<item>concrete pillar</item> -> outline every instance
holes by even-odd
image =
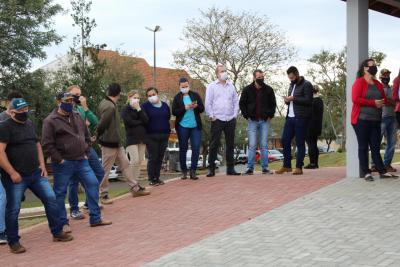
[[[365,0],[347,0],[347,69],[346,92],[346,143],[347,177],[359,177],[358,146],[356,136],[351,124],[351,118],[352,102],[351,93],[352,85],[356,77],[356,73],[361,62],[368,57],[368,15],[369,1]]]

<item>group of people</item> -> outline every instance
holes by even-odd
[[[400,101],[399,97],[400,81],[400,73],[395,79],[391,88],[390,83],[390,76],[391,72],[387,69],[382,69],[379,74],[380,82],[376,77],[378,70],[376,63],[373,59],[366,59],[361,64],[357,73],[357,78],[352,87],[352,98],[353,106],[351,116],[351,123],[357,136],[360,177],[368,181],[374,181],[373,172],[378,172],[381,178],[399,178],[394,174],[397,170],[391,166],[397,140],[397,126],[400,122]],[[386,137],[386,146],[383,161],[380,152],[382,137]],[[369,148],[371,152],[372,162],[370,169],[369,154]]]
[[[115,82],[108,86],[105,97],[99,105],[97,115],[89,109],[87,102],[78,85],[73,85],[57,95],[55,109],[44,121],[40,139],[29,116],[29,105],[18,91],[10,93],[7,100],[7,110],[0,114],[0,164],[1,172],[0,195],[0,243],[8,243],[12,253],[22,253],[27,250],[19,243],[18,226],[18,217],[25,192],[28,188],[43,202],[54,241],[68,242],[73,239],[65,205],[65,199],[68,192],[71,219],[84,219],[86,215],[79,209],[78,192],[79,183],[83,186],[86,194],[84,209],[88,210],[91,227],[104,226],[112,224],[101,215],[101,204],[108,205],[114,202],[109,196],[109,175],[114,163],[118,166],[126,180],[133,197],[150,195],[149,191],[137,182],[147,149],[147,172],[150,186],[164,185],[160,173],[170,134],[170,116],[175,115],[175,126],[179,143],[179,157],[182,174],[181,179],[199,180],[196,172],[202,137],[202,124],[201,113],[205,112],[211,123],[211,134],[208,159],[209,169],[207,177],[215,176],[216,162],[222,133],[224,133],[226,145],[226,175],[242,175],[235,170],[234,147],[236,120],[240,112],[248,122],[248,159],[246,175],[254,174],[256,152],[259,147],[262,174],[273,174],[268,165],[268,136],[270,125],[276,110],[276,98],[274,90],[264,82],[264,72],[258,69],[253,72],[253,81],[243,89],[239,97],[234,86],[230,81],[226,66],[218,65],[215,72],[216,80],[207,86],[204,105],[200,95],[191,89],[188,78],[182,78],[178,81],[179,91],[174,97],[171,109],[166,102],[161,101],[158,90],[152,87],[146,89],[146,100],[141,104],[139,91],[129,91],[126,105],[119,111],[117,103],[121,95],[121,86]],[[391,172],[396,170],[391,166],[396,140],[396,117],[400,120],[399,77],[395,80],[392,91],[389,85],[390,71],[383,69],[380,77],[383,85],[374,78],[377,72],[376,64],[371,58],[362,63],[353,88],[353,100],[352,123],[356,132],[359,146],[360,176],[369,181],[373,180],[368,160],[368,147],[371,147],[373,163],[381,178],[395,177]],[[297,68],[293,66],[286,70],[290,84],[287,95],[282,98],[288,108],[282,136],[282,142],[284,158],[282,167],[274,173],[279,174],[290,172],[294,175],[302,175],[307,144],[311,163],[304,168],[309,169],[318,168],[318,152],[317,141],[322,129],[323,104],[318,88],[301,76]],[[51,168],[54,175],[54,182],[52,187],[47,178],[45,155],[51,160]],[[382,134],[386,135],[388,144],[383,162],[379,152]],[[296,164],[292,169],[292,142],[294,138],[297,147]],[[120,126],[122,118],[125,128],[126,150],[123,146]],[[185,158],[190,144],[191,152],[191,166],[187,166]],[[101,162],[93,146],[96,142],[101,146]]]

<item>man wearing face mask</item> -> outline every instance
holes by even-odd
[[[82,119],[89,124],[90,133],[94,133],[99,122],[97,117],[89,108],[85,97],[81,95],[81,88],[77,85],[73,85],[67,88],[67,92],[71,93],[74,99],[74,112],[78,112]],[[68,196],[70,207],[70,215],[72,219],[76,220],[85,219],[84,213],[80,212],[78,204],[79,204],[78,193],[79,180],[77,176],[74,176],[71,180],[69,187],[69,192]],[[96,152],[91,145],[90,150],[88,157],[89,164],[96,176],[98,181],[100,185],[104,176],[104,171],[102,165]],[[84,209],[88,209],[87,200],[84,205]],[[92,141],[95,142],[95,137],[92,135]]]
[[[280,169],[275,172],[277,174],[282,174],[286,172],[292,172],[291,158],[292,160],[291,147],[292,139],[295,138],[297,147],[296,168],[292,174],[295,175],[302,175],[305,155],[305,141],[310,117],[312,112],[313,92],[313,85],[303,77],[299,75],[297,67],[291,66],[287,71],[288,78],[291,83],[288,92],[288,96],[283,97],[285,102],[288,106],[287,114],[282,136],[282,141],[284,158],[283,165]]]
[[[382,107],[382,117],[381,130],[382,136],[386,136],[386,145],[383,162],[387,172],[396,172],[397,170],[391,166],[391,163],[394,155],[396,143],[397,135],[397,129],[395,113],[395,102],[393,98],[392,89],[389,84],[390,80],[390,76],[391,72],[387,69],[382,69],[380,73],[380,79],[383,85],[384,92],[387,98],[387,104]]]
[[[65,199],[70,181],[74,176],[78,176],[80,181],[84,186],[89,209],[90,223],[91,227],[108,225],[112,222],[102,219],[100,208],[98,204],[99,196],[99,183],[88,161],[88,156],[90,152],[91,138],[88,128],[78,113],[73,112],[73,95],[67,92],[59,94],[57,100],[58,107],[45,119],[43,124],[42,139],[43,147],[46,154],[51,158],[54,175],[54,189],[57,199],[58,206],[65,232],[71,232],[65,206]]]
[[[8,201],[6,209],[6,225],[7,237],[11,252],[17,254],[27,251],[19,242],[18,229],[18,217],[21,206],[21,197],[28,188],[41,200],[45,207],[46,214],[54,241],[60,241],[64,242],[73,240],[72,236],[63,231],[63,225],[61,221],[55,194],[47,178],[47,173],[42,148],[37,137],[33,123],[28,118],[28,104],[23,98],[13,98],[9,109],[11,118],[0,124],[0,166],[2,175],[2,179],[6,192]]]
[[[234,140],[235,136],[236,120],[239,110],[239,105],[238,96],[234,86],[231,82],[228,81],[228,75],[226,67],[223,65],[217,65],[216,72],[217,80],[209,84],[206,90],[205,111],[208,117],[212,120],[211,125],[211,136],[209,150],[209,172],[206,177],[211,177],[215,176],[215,162],[217,159],[217,155],[220,144],[220,139],[223,131],[225,136],[226,146],[227,175],[242,175],[234,170]]]
[[[189,80],[186,78],[180,78],[179,83],[180,91],[174,98],[172,106],[172,114],[176,116],[175,125],[176,131],[178,135],[179,145],[179,155],[181,168],[183,176],[180,178],[184,180],[187,179],[187,166],[186,162],[188,146],[190,140],[192,154],[191,154],[190,179],[193,180],[197,180],[196,171],[199,158],[201,141],[201,136],[202,124],[200,115],[204,110],[203,102],[199,94],[189,89]]]
[[[97,134],[102,153],[102,162],[105,173],[105,175],[100,186],[101,200],[102,204],[111,204],[114,202],[108,197],[109,185],[109,174],[113,165],[116,164],[119,168],[127,181],[131,191],[132,197],[138,197],[148,195],[151,193],[144,188],[140,186],[138,182],[133,175],[121,141],[120,116],[117,105],[121,93],[121,89],[120,85],[116,83],[113,83],[108,86],[106,98],[101,101],[98,108],[100,119],[97,129]]]
[[[264,83],[264,73],[260,70],[255,70],[253,73],[253,82],[242,90],[239,104],[243,117],[248,120],[248,139],[249,143],[248,156],[248,169],[246,172],[247,175],[252,175],[254,172],[254,164],[256,155],[257,143],[257,134],[259,135],[260,145],[262,174],[268,174],[272,173],[268,168],[268,133],[271,119],[275,116],[276,104],[275,93],[271,87]]]

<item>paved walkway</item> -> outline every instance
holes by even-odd
[[[157,266],[186,266],[201,265],[205,266],[242,265],[252,266],[258,264],[264,265],[268,262],[277,262],[273,265],[296,262],[294,258],[305,259],[321,257],[320,262],[331,263],[330,258],[337,258],[337,254],[331,255],[329,248],[333,247],[335,235],[339,238],[338,244],[344,244],[341,253],[347,250],[361,250],[363,244],[368,244],[368,250],[363,252],[371,255],[381,242],[374,236],[361,237],[357,234],[369,234],[368,228],[383,234],[386,247],[393,246],[392,242],[397,235],[388,230],[396,228],[398,215],[395,210],[397,203],[387,203],[384,198],[397,200],[400,196],[395,190],[399,183],[388,181],[369,184],[355,179],[347,181],[319,190],[340,180],[344,175],[344,168],[326,168],[321,170],[309,171],[303,176],[281,175],[261,175],[234,177],[218,176],[214,178],[202,178],[198,181],[172,181],[163,186],[154,188],[151,196],[142,198],[126,197],[105,208],[104,217],[114,220],[112,226],[100,228],[90,228],[86,221],[71,222],[75,240],[68,243],[53,243],[46,225],[41,225],[22,233],[21,243],[27,247],[28,252],[21,255],[13,255],[8,252],[6,247],[0,247],[0,266],[139,266],[147,263]],[[363,220],[367,207],[380,210],[375,211],[368,209],[373,216]],[[366,192],[355,192],[351,190],[353,182]],[[342,218],[351,221],[341,228]],[[337,185],[345,190],[344,196],[340,190],[333,190]],[[349,236],[339,231],[347,229],[351,230]],[[374,199],[369,199],[362,194],[376,195]],[[349,241],[361,244],[354,249]],[[332,200],[339,201],[342,206],[341,210]],[[384,225],[371,225],[376,219]],[[392,209],[388,219],[381,219],[389,215],[388,209]],[[382,194],[374,194],[375,190],[381,190]],[[384,193],[384,188],[389,188],[390,193]],[[328,198],[324,198],[325,191]]]

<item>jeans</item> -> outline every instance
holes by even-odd
[[[2,184],[1,179],[1,175],[0,178],[0,233],[3,233],[5,230],[5,217],[6,203],[7,203],[5,190]]]
[[[382,119],[381,128],[381,135],[386,137],[387,143],[384,155],[384,166],[388,166],[391,165],[395,150],[396,143],[397,139],[397,128],[396,121],[395,117],[385,117]]]
[[[200,153],[201,137],[201,130],[198,128],[186,128],[179,125],[177,133],[179,142],[179,151],[180,167],[183,172],[187,172],[186,156],[188,148],[189,138],[190,140],[191,148],[192,152],[191,157],[191,165],[190,169],[193,171],[196,171],[198,163]]]
[[[6,174],[2,178],[7,197],[6,214],[6,233],[9,245],[12,245],[18,242],[20,238],[18,234],[18,218],[21,206],[21,200],[24,193],[28,188],[40,199],[44,206],[50,230],[53,235],[57,235],[61,233],[62,229],[62,225],[59,214],[59,209],[56,200],[56,196],[47,179],[41,176],[41,170],[38,170],[29,176],[23,176],[21,182],[16,184],[12,182],[11,178]]]
[[[98,204],[99,198],[99,183],[92,169],[89,164],[88,160],[65,160],[63,164],[57,163],[53,163],[52,166],[54,174],[54,191],[56,196],[59,213],[62,225],[68,224],[67,214],[64,201],[66,197],[68,186],[71,180],[74,176],[78,176],[86,191],[86,196],[88,204],[90,219],[90,224],[94,224],[101,221],[101,212]]]
[[[381,121],[374,121],[360,120],[359,118],[357,124],[353,125],[357,137],[358,145],[358,152],[360,172],[360,177],[364,177],[369,171],[368,153],[369,147],[371,150],[371,156],[376,168],[380,174],[383,174],[385,171],[383,162],[380,154],[381,132]]]
[[[148,156],[148,162],[147,167],[148,177],[149,181],[156,181],[160,178],[160,174],[163,160],[166,149],[168,145],[169,134],[149,134],[147,137],[147,141],[146,145]]]
[[[211,134],[209,150],[209,157],[208,161],[210,169],[215,169],[215,162],[217,159],[217,155],[220,144],[221,137],[223,131],[224,133],[226,144],[226,154],[227,170],[234,169],[234,145],[236,122],[236,118],[229,121],[222,121],[217,119],[211,123]]]
[[[295,138],[297,149],[296,164],[296,168],[302,168],[304,164],[305,150],[305,140],[307,132],[308,126],[308,118],[297,118],[287,117],[285,123],[282,135],[282,141],[284,158],[283,167],[291,168],[291,161],[292,157],[291,152],[291,143],[293,138]]]
[[[79,211],[79,205],[78,207],[79,201],[78,194],[79,178],[76,174],[71,180],[69,187],[69,193],[68,195],[70,207],[71,212],[78,211]],[[88,158],[89,164],[98,180],[98,181],[100,185],[105,174],[102,165],[96,152],[93,148],[90,148],[90,152],[88,156]],[[87,201],[86,199],[85,206],[87,206]]]
[[[256,154],[257,144],[257,134],[258,132],[260,142],[261,164],[262,169],[268,169],[268,134],[270,123],[269,121],[261,120],[257,121],[249,120],[247,129],[249,146],[248,153],[248,169],[254,170],[254,166]]]

